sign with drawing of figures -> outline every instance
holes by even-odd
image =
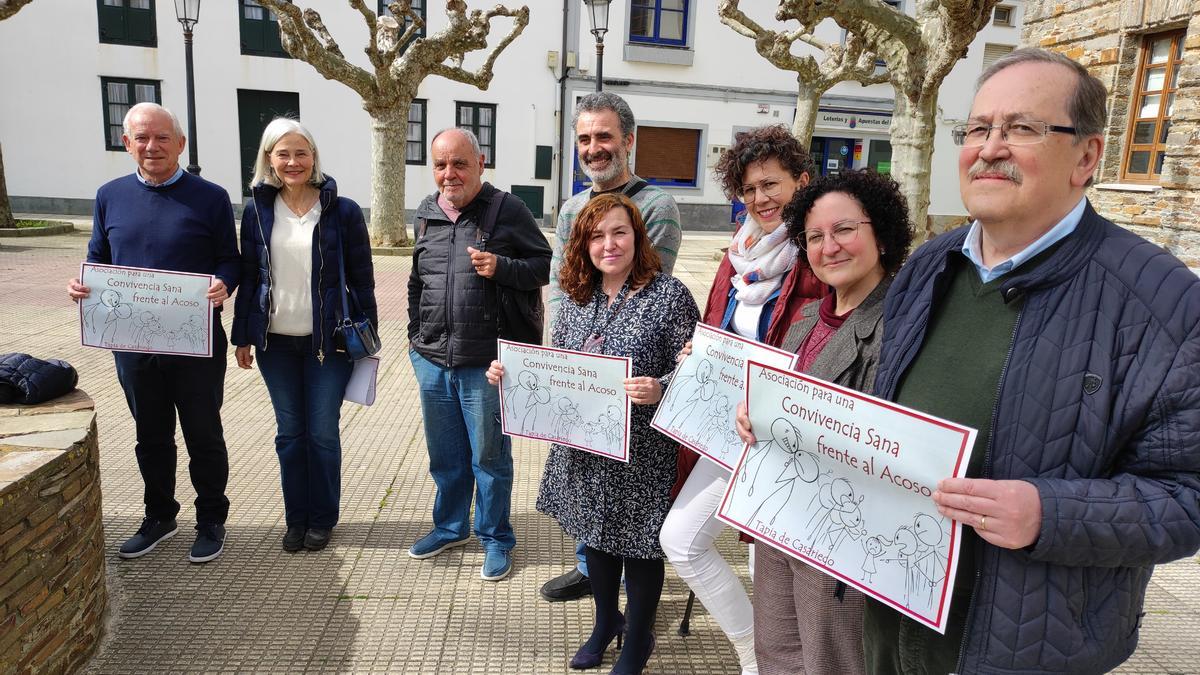
[[[944,633],[959,555],[961,524],[940,516],[931,497],[939,479],[964,474],[977,431],[802,374],[751,361],[748,367],[746,401],[757,443],[746,446],[738,460],[718,513],[720,519],[858,589],[935,630]]]
[[[505,366],[500,388],[502,430],[505,434],[558,443],[623,462],[629,462],[630,403],[622,380],[631,377],[632,367],[630,358],[587,353],[499,340],[499,361]]]
[[[744,397],[744,382],[747,362],[751,359],[785,369],[792,369],[798,356],[794,354],[702,324],[697,324],[692,340],[692,351],[679,366],[650,425],[730,471],[743,446],[735,431],[736,406]]]
[[[81,270],[80,281],[91,290],[90,296],[79,302],[81,343],[85,346],[122,351],[206,357],[212,354],[212,310],[206,295],[214,280],[213,275],[175,272],[88,263],[83,263]]]

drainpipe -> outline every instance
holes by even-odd
[[[567,62],[569,3],[573,0],[563,0],[563,11],[560,60],[561,73],[558,78],[559,98],[558,105],[559,113],[558,126],[556,134],[557,142],[556,152],[557,158],[556,177],[556,199],[553,211],[555,218],[554,226],[556,226],[558,213],[563,201],[563,177],[565,136],[564,132],[566,121],[566,92],[565,85],[569,72]]]

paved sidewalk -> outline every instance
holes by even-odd
[[[237,370],[230,352],[223,419],[231,461],[229,538],[224,556],[210,564],[194,566],[185,561],[194,511],[185,458],[179,464],[177,496],[183,504],[180,534],[146,558],[124,562],[114,555],[119,543],[136,529],[142,513],[141,484],[132,450],[133,428],[108,352],[79,347],[76,309],[62,290],[86,252],[86,232],[71,235],[0,241],[0,349],[66,359],[79,369],[82,386],[96,401],[100,434],[110,605],[109,632],[90,668],[91,672],[280,672],[567,673],[566,661],[590,629],[591,602],[545,603],[536,592],[543,581],[566,570],[573,559],[572,547],[554,522],[533,509],[546,445],[520,439],[514,445],[516,471],[512,517],[518,538],[513,575],[496,584],[478,578],[483,552],[476,543],[421,562],[409,559],[404,551],[428,529],[433,486],[428,477],[418,397],[405,351],[407,257],[375,257],[384,350],[378,401],[370,409],[349,404],[343,407],[343,513],[328,551],[287,555],[278,548],[284,530],[271,406],[258,372]],[[1121,673],[1200,673],[1200,564],[1190,558],[1158,569],[1150,588],[1140,648]],[[654,673],[738,673],[734,652],[702,606],[697,605],[689,638],[675,632],[688,593],[685,585],[669,570],[658,622],[659,646],[648,667]],[[675,271],[702,304],[717,265],[712,253],[725,242],[720,235],[687,233]],[[745,550],[728,531],[721,541],[724,553],[745,574]]]

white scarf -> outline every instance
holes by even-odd
[[[760,305],[766,302],[772,293],[781,286],[783,279],[796,263],[798,252],[798,247],[789,240],[787,224],[782,222],[772,233],[766,233],[748,211],[745,222],[732,241],[728,253],[729,258],[737,274],[732,277],[732,284],[736,291],[736,301],[752,305]]]

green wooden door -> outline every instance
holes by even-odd
[[[242,188],[243,195],[250,195],[249,184],[252,177],[263,130],[275,117],[288,117],[299,119],[299,93],[238,89],[238,100],[239,130],[240,135]]]

